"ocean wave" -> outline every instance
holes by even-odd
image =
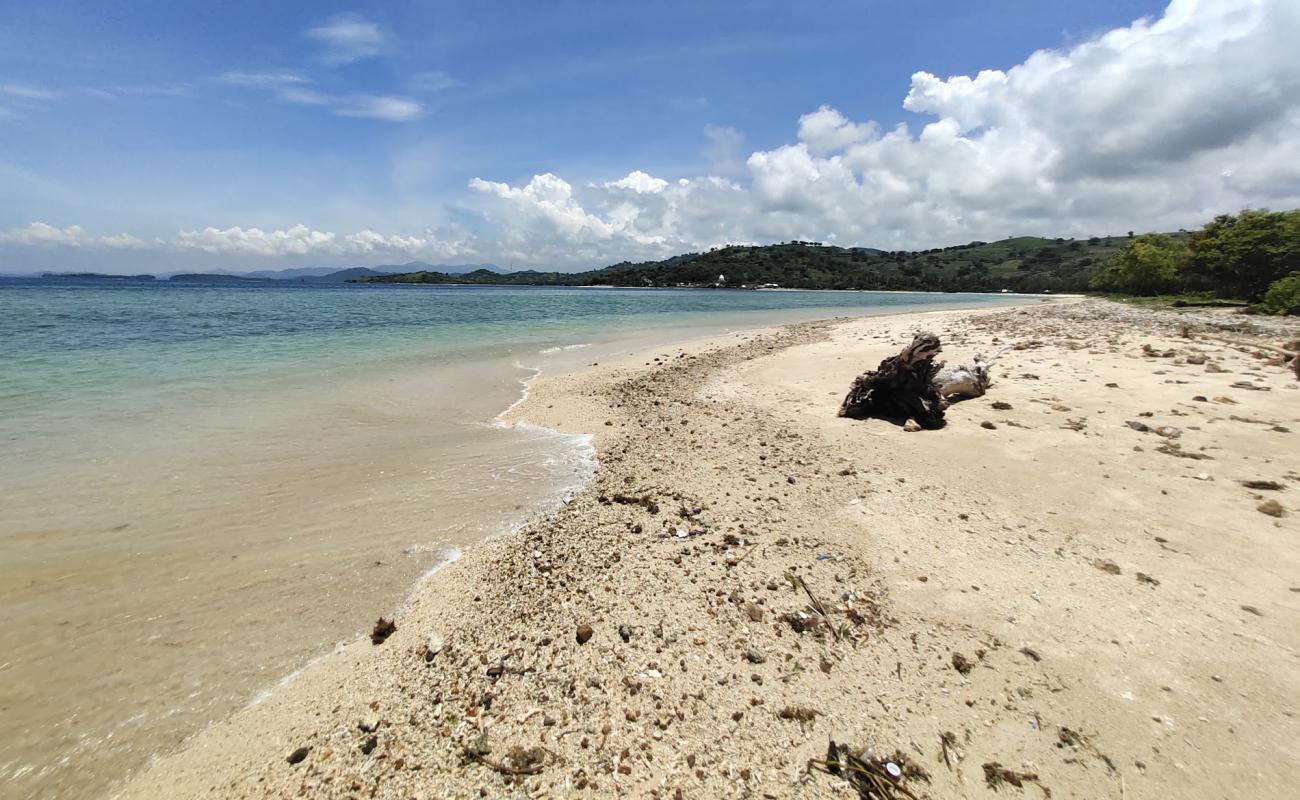
[[[567,345],[547,347],[537,352],[544,355],[576,350],[591,347],[593,343],[579,343]]]

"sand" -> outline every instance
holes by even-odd
[[[848,797],[844,780],[807,768],[833,740],[904,755],[930,775],[905,784],[918,797],[992,797],[985,764],[1037,776],[995,796],[1165,798],[1284,796],[1299,784],[1300,552],[1300,383],[1255,343],[1279,344],[1296,335],[1296,325],[1213,313],[1153,312],[1091,299],[1008,310],[926,313],[802,324],[716,338],[537,381],[511,418],[593,436],[602,463],[594,481],[554,515],[471,551],[428,581],[384,643],[356,642],[155,762],[118,793],[122,798],[237,797]],[[1004,347],[989,395],[952,406],[943,431],[910,433],[888,422],[839,420],[834,411],[853,376],[895,351],[920,327],[938,332],[950,360]],[[1242,481],[1275,481],[1281,489],[1247,488]]]

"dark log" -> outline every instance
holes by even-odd
[[[910,344],[897,355],[883,360],[876,370],[868,371],[855,378],[838,412],[838,416],[859,419],[874,417],[893,421],[901,424],[911,419],[925,429],[938,429],[944,426],[943,402],[932,382],[937,369],[932,359],[942,350],[938,337],[931,333],[918,333]]]

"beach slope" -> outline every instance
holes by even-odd
[[[1297,701],[1300,696],[1299,385],[1267,347],[1295,337],[1295,326],[1210,313],[1156,312],[1092,300],[992,311],[953,311],[819,322],[727,336],[537,381],[511,419],[594,436],[601,464],[595,481],[552,516],[475,549],[428,581],[383,644],[356,642],[154,764],[121,790],[120,797],[477,797],[482,796],[847,797],[845,779],[808,768],[834,739],[920,768],[903,785],[919,797],[1136,797],[1280,796],[1299,783]],[[888,422],[839,420],[834,413],[852,377],[897,351],[921,327],[938,333],[952,361],[1003,349],[988,396],[952,406],[945,430],[910,433]]]

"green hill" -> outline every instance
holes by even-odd
[[[619,264],[582,273],[566,273],[530,271],[501,274],[481,270],[459,276],[427,271],[363,278],[357,282],[390,283],[467,283],[521,285],[710,286],[721,282],[728,287],[775,285],[785,288],[954,291],[1084,291],[1093,273],[1128,241],[1128,237],[1095,237],[1088,240],[1017,237],[989,243],[979,242],[921,251],[881,251],[868,248],[845,248],[809,242],[793,242],[761,246],[732,246],[652,262]]]

